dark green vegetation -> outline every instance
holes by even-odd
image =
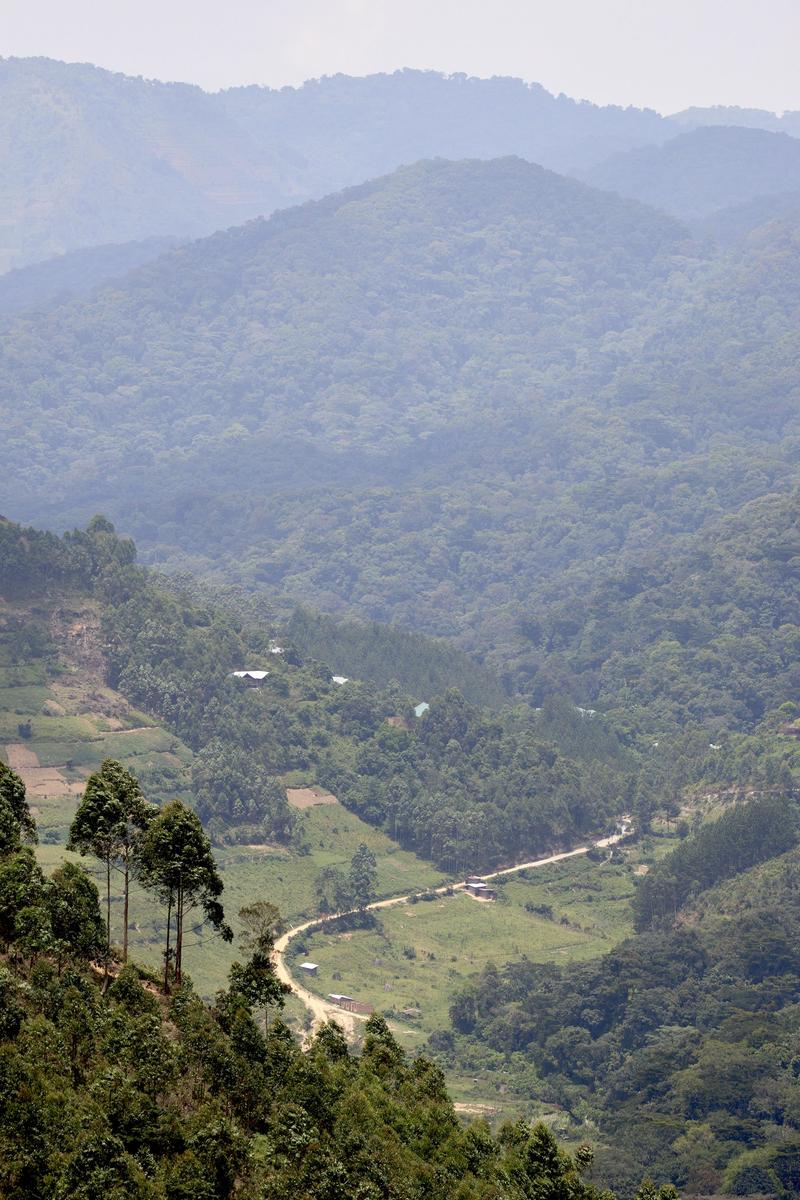
[[[212,95],[192,86],[128,78],[84,64],[64,64],[41,58],[0,60],[0,148],[5,222],[0,247],[0,270],[86,246],[136,240],[156,235],[198,236],[386,172],[424,157],[490,157],[513,153],[562,169],[589,165],[613,152],[669,136],[672,126],[655,112],[578,103],[515,79],[478,79],[412,70],[354,80],[342,75],[308,83],[299,89],[239,88]]]
[[[792,220],[770,227],[731,254],[706,256],[671,219],[515,160],[486,163],[431,163],[181,249],[138,272],[123,289],[8,326],[1,377],[8,408],[0,460],[16,510],[59,522],[108,505],[144,543],[150,557],[221,577],[225,573],[281,599],[393,622],[459,641],[535,701],[564,692],[581,706],[618,710],[627,722],[656,729],[698,721],[746,730],[792,695],[796,668],[796,567],[798,240]]]
[[[691,898],[722,880],[736,875],[791,848],[797,840],[797,815],[795,806],[782,796],[769,796],[728,811],[715,822],[706,826],[657,864],[640,883],[633,905],[637,930],[667,927],[676,920],[678,912]]]
[[[691,1192],[775,1193],[787,1197],[796,1194],[800,1177],[800,1107],[798,1103],[798,988],[800,984],[800,857],[797,850],[797,804],[777,795],[735,806],[661,859],[642,880],[633,904],[642,931],[602,958],[564,968],[521,960],[499,970],[492,965],[459,992],[450,1011],[456,1035],[433,1035],[448,1060],[479,1062],[488,1045],[523,1092],[563,1105],[579,1121],[589,1115],[601,1121],[600,1177],[624,1192],[632,1189],[643,1171],[661,1173]]]
[[[467,703],[456,689],[431,699],[430,711],[417,721],[410,698],[394,683],[381,691],[364,683],[335,684],[327,667],[291,653],[271,654],[275,630],[265,625],[247,625],[228,609],[198,606],[185,594],[167,591],[153,574],[135,565],[133,543],[117,537],[107,520],[95,518],[87,529],[61,538],[0,523],[0,577],[7,595],[44,597],[72,588],[99,601],[101,612],[98,643],[108,682],[128,700],[163,723],[195,752],[190,779],[195,808],[214,839],[290,842],[301,851],[304,826],[287,802],[285,785],[295,772],[330,789],[347,808],[448,871],[478,869],[529,855],[601,827],[618,813],[633,780],[632,769],[613,733],[555,705],[538,715],[524,709],[497,716]],[[232,674],[243,667],[268,671],[261,686],[253,687]],[[18,637],[47,636],[34,619]],[[118,854],[112,843],[100,856],[110,860]],[[108,826],[112,835],[119,825],[115,808]],[[106,785],[99,780],[97,797],[105,803]],[[94,825],[80,837],[89,846]]]
[[[383,727],[370,736],[366,728],[352,771],[330,760],[320,764],[319,779],[362,818],[386,829],[395,839],[456,875],[524,859],[533,847],[558,845],[604,826],[620,811],[632,779],[629,765],[617,760],[569,758],[543,739],[539,722],[526,710],[497,720],[468,705],[457,692],[448,692],[417,724],[414,732]]]
[[[161,997],[147,974],[130,965],[117,971],[106,991],[90,968],[105,939],[96,887],[81,868],[67,864],[46,879],[22,840],[28,831],[24,810],[16,820],[6,799],[8,773],[0,772],[3,842],[0,846],[0,1192],[10,1200],[155,1200],[290,1200],[342,1200],[356,1196],[369,1200],[527,1200],[543,1196],[593,1200],[601,1194],[581,1178],[591,1166],[591,1150],[581,1146],[573,1158],[561,1152],[545,1126],[506,1125],[495,1140],[484,1123],[462,1127],[445,1092],[440,1070],[424,1057],[408,1062],[380,1016],[369,1019],[361,1055],[351,1053],[337,1025],[327,1024],[303,1053],[279,1018],[262,1031],[256,1013],[280,1010],[283,1000],[271,966],[272,927],[252,908],[247,915],[249,960],[235,965],[212,1007],[204,1005],[186,984]]]
[[[481,666],[450,643],[422,636],[406,628],[352,620],[337,620],[299,606],[293,613],[286,627],[287,636],[305,657],[332,664],[335,669],[344,664],[348,675],[384,687],[396,680],[409,693],[422,697],[437,695],[448,688],[457,688],[468,701],[486,707],[499,708],[508,698],[497,675]]]
[[[613,157],[591,169],[584,177],[595,186],[634,198],[683,219],[695,221],[756,198],[796,191],[800,188],[800,140],[785,133],[735,127],[710,127],[684,133],[659,145],[637,148]]]

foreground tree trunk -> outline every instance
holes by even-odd
[[[176,983],[180,986],[182,979],[182,956],[183,934],[183,909],[184,905],[183,888],[179,884],[176,911],[176,949],[175,953],[176,965],[175,973]]]
[[[107,878],[107,893],[106,902],[107,912],[106,916],[107,934],[105,973],[106,982],[108,981],[111,950],[111,860],[108,856],[106,860]]]
[[[167,930],[165,956],[164,979],[163,991],[165,995],[169,993],[169,980],[170,946],[171,920],[173,896],[171,889],[168,898]]]
[[[123,948],[122,959],[123,963],[127,963],[128,955],[129,910],[129,864],[126,856],[124,870],[124,899],[123,922]]]

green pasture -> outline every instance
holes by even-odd
[[[378,866],[378,887],[381,895],[425,889],[442,883],[441,874],[338,805],[309,808],[303,816],[305,838],[310,852],[299,855],[281,847],[236,845],[214,848],[225,889],[223,899],[227,917],[235,931],[238,927],[237,915],[241,907],[261,898],[276,903],[287,921],[293,924],[314,915],[313,892],[315,878],[323,867],[333,865],[347,870],[351,857],[361,842],[366,842],[375,854]],[[227,972],[238,951],[205,929],[187,932],[186,967],[202,995],[211,995],[224,984]],[[134,887],[131,903],[131,952],[151,966],[160,966],[165,930],[165,911],[151,895]],[[66,797],[37,805],[41,837],[48,827],[66,831],[78,799]],[[42,865],[51,870],[66,855],[62,845],[41,844],[38,851]],[[112,930],[115,940],[121,940],[122,899],[118,896],[112,903]],[[89,858],[82,860],[103,890],[104,881],[99,863]]]
[[[12,681],[8,681],[0,677],[0,709],[11,714],[28,716],[41,713],[42,706],[50,697],[50,692],[46,685],[32,680],[16,683]]]
[[[312,933],[295,946],[295,953],[319,963],[320,975],[306,983],[322,994],[340,990],[395,1016],[413,1044],[423,1034],[447,1026],[450,998],[461,983],[491,961],[501,964],[522,958],[568,964],[603,954],[633,930],[629,902],[635,887],[634,869],[640,856],[632,854],[622,863],[593,863],[585,857],[527,871],[502,885],[500,899],[495,903],[478,902],[462,892],[379,911],[374,929]],[[401,1009],[420,1008],[420,1017],[403,1017]],[[552,909],[552,918],[529,910],[546,905]]]

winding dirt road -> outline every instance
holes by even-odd
[[[329,1019],[335,1019],[347,1033],[353,1034],[356,1021],[367,1019],[360,1014],[352,1013],[312,992],[296,981],[289,968],[285,958],[285,953],[291,941],[302,933],[322,926],[325,922],[318,917],[290,929],[275,941],[275,964],[277,977],[290,987],[293,993],[302,1001],[312,1018],[312,1032]],[[528,861],[481,876],[480,879],[487,881],[504,877],[525,870],[544,866],[589,853],[591,846],[586,845],[571,850]],[[367,907],[368,912],[383,909],[408,902],[412,892],[370,903]],[[620,841],[630,830],[623,831],[597,841],[592,845],[598,848],[607,848]],[[449,892],[463,891],[466,885],[463,881],[433,889],[435,895],[444,895]],[[327,920],[349,915],[355,910],[349,912],[328,915]]]

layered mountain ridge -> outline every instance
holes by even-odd
[[[393,622],[456,640],[537,697],[566,689],[578,703],[620,704],[625,690],[620,674],[598,676],[598,654],[625,653],[626,634],[609,621],[610,644],[585,606],[599,579],[652,578],[651,545],[666,562],[701,555],[719,520],[766,496],[788,496],[796,483],[797,227],[786,217],[724,256],[692,241],[684,227],[656,211],[516,159],[485,162],[433,161],[177,249],[92,298],[7,322],[1,374],[7,405],[2,459],[6,510],[27,521],[62,524],[105,510],[138,537],[150,560],[267,590],[277,602]],[[776,702],[780,673],[754,659],[756,698],[734,704],[744,725]],[[713,719],[718,706],[684,687],[670,703],[669,719],[684,720],[690,709]],[[702,657],[689,657],[687,671],[695,679]],[[573,596],[571,614],[561,613],[563,595]]]

